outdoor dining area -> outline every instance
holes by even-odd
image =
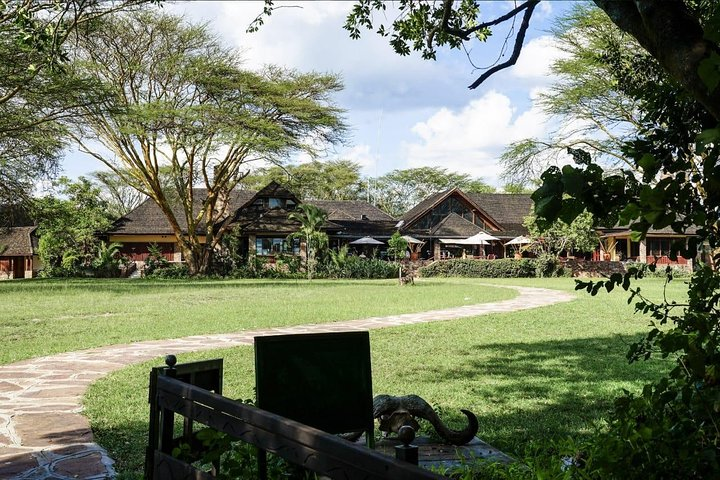
[[[533,244],[533,240],[525,236],[518,236],[506,242],[499,238],[482,231],[466,239],[456,239],[440,238],[435,248],[435,254],[433,258],[443,260],[455,258],[493,260],[499,258],[506,258],[510,257],[521,258],[528,245]]]
[[[401,236],[407,243],[407,258],[412,261],[421,260],[476,259],[492,260],[502,258],[519,258],[530,255],[527,248],[535,242],[528,237],[520,235],[508,240],[494,236],[484,231],[466,238],[439,238],[423,240],[409,235]],[[353,249],[354,254],[367,258],[375,256],[379,250],[383,250],[388,243],[370,236],[365,236],[348,243]]]

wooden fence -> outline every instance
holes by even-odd
[[[147,478],[162,479],[188,479],[203,480],[215,478],[208,473],[199,471],[187,463],[171,456],[173,445],[174,416],[178,414],[190,421],[200,423],[283,458],[289,462],[332,478],[373,480],[378,479],[408,480],[439,479],[445,478],[411,464],[400,461],[319,430],[246,404],[235,401],[182,381],[170,375],[157,375],[154,387],[154,398],[150,399],[160,414],[159,429],[148,447],[149,461],[145,468],[153,469],[145,474]]]

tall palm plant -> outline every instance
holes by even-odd
[[[315,269],[317,253],[328,245],[328,237],[326,233],[319,230],[327,220],[327,213],[323,210],[316,206],[308,204],[300,204],[295,212],[290,213],[288,218],[301,224],[300,230],[290,235],[289,238],[299,238],[305,243],[306,263],[306,268],[308,280],[312,280]]]

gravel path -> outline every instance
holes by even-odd
[[[94,480],[114,477],[113,462],[104,450],[95,443],[87,420],[82,414],[82,399],[89,384],[116,370],[168,354],[174,354],[252,344],[255,336],[288,334],[354,331],[447,320],[528,309],[569,301],[575,298],[573,294],[541,288],[506,286],[518,291],[519,295],[511,300],[416,313],[321,324],[247,331],[235,333],[193,336],[176,339],[146,341],[122,345],[115,345],[36,358],[11,364],[0,366],[0,479],[33,480],[42,479],[64,480],[77,479]]]

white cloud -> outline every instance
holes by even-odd
[[[551,80],[550,75],[550,68],[554,62],[562,58],[566,55],[555,45],[556,41],[553,37],[548,35],[535,38],[531,40],[524,46],[517,63],[511,70],[514,77],[518,78],[534,80]]]
[[[490,91],[480,98],[472,101],[458,111],[443,108],[424,121],[416,124],[411,130],[420,138],[420,142],[403,144],[403,151],[408,168],[424,166],[441,166],[453,171],[470,174],[496,185],[502,168],[498,165],[498,158],[505,146],[514,141],[528,137],[542,137],[547,130],[546,117],[536,105],[518,115],[509,97],[495,91]]]

